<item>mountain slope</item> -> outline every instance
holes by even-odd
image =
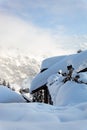
[[[35,59],[31,57],[23,55],[18,55],[14,56],[4,55],[5,56],[1,55],[0,56],[0,76],[1,80],[5,79],[6,81],[12,83],[10,84],[15,84],[13,83],[20,85],[21,85],[22,81],[26,78],[29,77],[33,77],[39,70],[39,62]]]

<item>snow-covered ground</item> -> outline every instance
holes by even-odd
[[[41,103],[28,103],[4,104],[0,104],[0,130],[59,130],[87,130],[87,102],[73,106],[57,107],[49,105],[48,105]]]

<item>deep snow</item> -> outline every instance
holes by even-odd
[[[26,104],[28,103],[4,104],[0,104],[0,130],[58,130],[56,129],[63,130],[86,130],[87,128],[87,101],[86,103],[82,103],[74,106],[57,107],[49,105],[48,105],[41,103],[32,103]]]

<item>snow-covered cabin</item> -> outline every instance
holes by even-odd
[[[37,74],[35,78],[33,80],[31,84],[30,91],[30,93],[35,93],[40,91],[41,90],[40,94],[41,92],[41,95],[43,90],[44,92],[44,101],[42,102],[50,103],[49,99],[51,99],[49,95],[50,95],[48,90],[47,83],[48,78],[52,75],[53,75],[57,74],[61,69],[62,71],[62,73],[67,73],[67,66],[71,66],[70,65],[74,68],[74,73],[78,73],[82,72],[87,71],[87,50],[85,51],[78,53],[70,55],[64,56],[59,56],[46,59],[42,62],[41,68],[41,72]]]

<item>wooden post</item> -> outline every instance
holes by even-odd
[[[44,103],[48,103],[48,90],[46,86],[44,89]]]

